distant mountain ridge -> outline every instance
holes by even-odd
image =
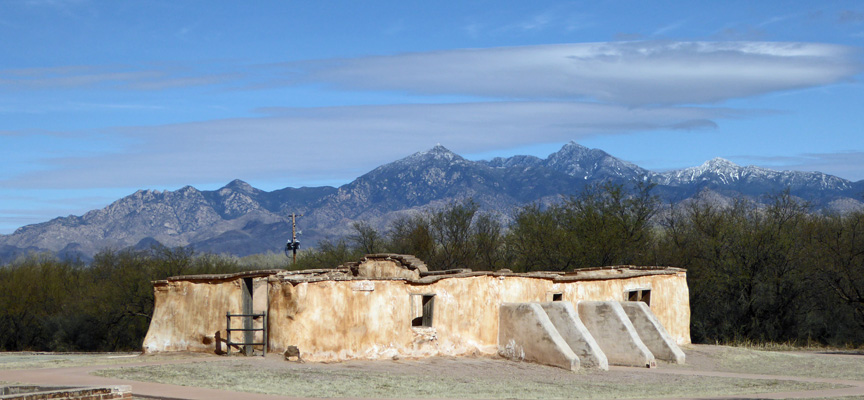
[[[484,161],[469,161],[440,145],[379,167],[338,188],[326,186],[320,187],[287,188],[268,192],[257,189],[238,179],[217,190],[202,191],[190,186],[173,191],[140,190],[105,207],[82,215],[56,218],[46,222],[25,226],[8,235],[0,235],[0,262],[30,251],[52,251],[64,256],[89,257],[105,247],[147,246],[156,242],[171,246],[191,246],[200,251],[246,255],[268,251],[279,251],[290,234],[290,213],[300,213],[304,246],[325,239],[350,234],[351,221],[365,220],[380,228],[400,215],[462,199],[472,198],[482,209],[509,216],[517,207],[534,202],[554,202],[595,182],[606,181],[622,183],[638,179],[649,180],[657,184],[655,191],[666,203],[683,201],[707,190],[721,197],[745,196],[760,200],[761,196],[789,188],[792,194],[822,208],[845,209],[862,206],[863,181],[855,182],[817,172],[778,171],[752,166],[741,167],[719,157],[696,167],[657,173],[616,158],[599,149],[591,149],[571,141],[545,159],[521,155]]]

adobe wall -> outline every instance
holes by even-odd
[[[587,281],[583,281],[579,284],[565,288],[564,299],[572,301],[625,301],[624,293],[631,290],[642,289],[651,289],[650,308],[678,345],[690,344],[690,320],[689,291],[686,281],[686,272],[680,271],[674,274],[641,276],[622,279],[610,279]]]
[[[366,262],[362,263],[357,266],[359,277],[392,278],[420,279],[420,271],[403,268],[402,266],[391,260],[379,260],[373,259]]]
[[[689,300],[683,275],[655,275],[613,280],[609,279],[560,283],[547,279],[513,276],[496,276],[485,274],[477,276],[446,278],[427,284],[397,280],[352,280],[291,283],[270,279],[270,349],[280,351],[291,345],[299,346],[305,360],[330,361],[360,358],[420,357],[434,355],[495,354],[497,350],[499,307],[504,302],[541,302],[551,300],[552,293],[561,292],[565,301],[577,302],[581,300],[624,300],[624,292],[630,288],[651,288],[652,310],[679,344],[689,343]],[[411,294],[435,294],[433,328],[411,327]]]
[[[651,289],[651,309],[678,344],[690,343],[689,321],[690,313],[685,271],[671,273],[623,277],[599,275],[576,280],[559,275],[533,276],[479,272],[451,276],[428,276],[415,280],[346,278],[336,272],[326,272],[327,277],[303,281],[290,275],[275,274],[254,277],[254,312],[268,311],[270,352],[280,352],[290,345],[298,346],[304,359],[310,361],[330,361],[362,358],[421,357],[435,355],[496,354],[498,345],[497,341],[500,305],[506,303],[551,301],[553,293],[561,293],[564,301],[577,302],[583,300],[625,300],[625,291],[635,289]],[[243,277],[223,277],[219,279],[185,279],[181,277],[154,283],[155,307],[151,325],[143,345],[145,353],[172,351],[224,352],[225,312],[241,313]],[[411,321],[417,312],[417,305],[412,306],[411,295],[435,294],[432,328],[412,327]],[[235,341],[243,339],[237,334]]]
[[[234,314],[242,312],[243,277],[239,277],[229,280],[187,280],[159,281],[154,284],[154,310],[149,329],[142,346],[143,353],[181,351],[216,352],[220,354],[226,350],[225,344],[227,323],[226,312]],[[268,290],[266,278],[253,278],[253,311],[259,311],[268,309]],[[242,341],[242,333],[232,334],[232,341]],[[260,327],[263,321],[255,321],[255,327]],[[241,328],[238,321],[233,327]],[[261,339],[261,334],[257,333],[256,339]]]

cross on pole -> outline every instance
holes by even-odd
[[[292,264],[296,263],[296,258],[297,250],[299,249],[300,243],[297,237],[298,233],[296,229],[296,218],[304,216],[301,214],[292,213],[290,215],[292,223],[292,236],[290,240],[286,244],[285,249],[285,253],[287,257],[289,251],[293,252],[292,253]]]

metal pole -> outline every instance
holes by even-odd
[[[292,212],[291,218],[292,216],[292,243],[296,242],[296,214]],[[296,252],[297,254],[296,248],[292,248],[293,254],[292,265],[297,263],[296,262]]]
[[[292,225],[292,235],[290,240],[286,243],[284,252],[287,257],[289,249],[291,250],[292,254],[292,264],[296,264],[297,252],[299,246],[299,242],[297,238],[298,233],[296,227],[296,218],[304,216],[301,214],[292,213],[290,214]]]
[[[263,313],[263,335],[262,333],[263,341],[263,347],[262,356],[266,357],[266,355],[268,348],[268,344],[269,340],[268,335],[268,314],[265,310]]]
[[[226,339],[227,355],[231,356],[231,320],[230,311],[226,313],[226,317],[227,321],[226,328]]]

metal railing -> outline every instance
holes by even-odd
[[[243,346],[244,351],[247,356],[252,354],[253,350],[252,346],[263,346],[262,356],[266,356],[267,350],[268,334],[266,312],[245,314],[232,314],[226,311],[226,321],[227,319],[226,330],[227,334],[226,336],[227,354],[231,356],[231,349],[232,345]],[[231,318],[244,318],[243,328],[231,328]],[[231,332],[244,332],[244,340],[241,342],[232,342]],[[254,342],[254,331],[262,331],[262,342]],[[263,323],[261,328],[254,328],[254,319],[258,317],[262,317]],[[246,335],[245,332],[251,332],[253,335]]]

